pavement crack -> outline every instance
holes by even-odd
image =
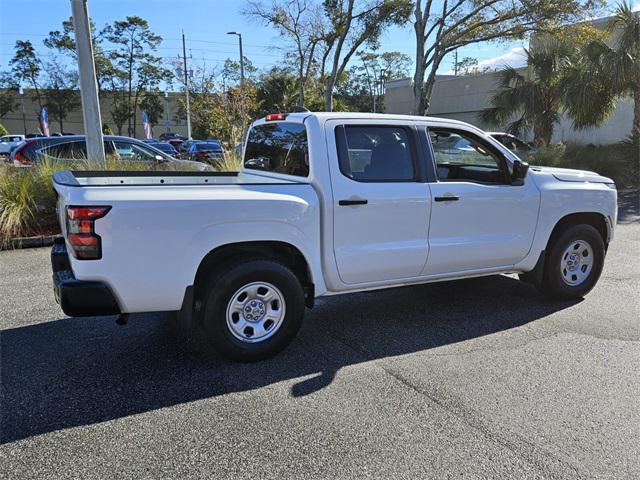
[[[554,478],[563,479],[567,478],[567,469],[571,469],[577,478],[585,478],[578,470],[577,466],[542,447],[534,444],[516,433],[510,432],[516,440],[510,440],[491,431],[482,420],[474,418],[476,412],[469,412],[460,406],[453,405],[445,402],[414,384],[400,373],[381,365],[383,371],[405,387],[422,396],[436,406],[446,411],[490,441],[495,443],[507,449],[517,457],[522,459],[537,469],[545,476],[550,475]],[[560,468],[560,472],[549,472],[549,465],[542,464],[535,458],[540,455],[534,455],[538,451],[543,451],[545,456],[553,460]]]

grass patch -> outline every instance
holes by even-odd
[[[0,243],[5,244],[9,239],[28,236],[45,235],[59,233],[59,227],[56,215],[56,197],[52,182],[52,176],[56,171],[69,170],[96,170],[147,171],[160,169],[164,171],[177,171],[194,170],[193,165],[178,162],[153,165],[144,162],[128,161],[113,157],[108,157],[105,162],[92,162],[82,159],[67,161],[48,159],[29,168],[18,168],[5,164],[0,169]],[[240,169],[240,158],[231,157],[220,162],[214,168],[219,171],[236,171]]]

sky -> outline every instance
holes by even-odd
[[[227,31],[239,31],[243,37],[244,54],[259,68],[268,68],[280,62],[285,44],[276,34],[274,30],[247,19],[241,13],[245,0],[88,0],[89,13],[99,28],[130,15],[137,15],[148,20],[151,30],[165,38],[157,53],[168,61],[181,54],[181,34],[183,29],[187,38],[187,47],[194,60],[205,60],[207,64],[221,67],[226,58],[238,59],[237,37],[226,35]],[[38,51],[46,53],[47,49],[42,45],[42,41],[51,30],[61,29],[62,21],[70,17],[71,11],[70,0],[0,0],[0,70],[7,70],[16,39],[31,40]],[[459,60],[467,56],[477,58],[481,68],[485,66],[494,67],[506,64],[519,67],[524,61],[523,42],[506,42],[467,46],[459,51]],[[415,42],[413,28],[409,25],[403,28],[395,27],[386,32],[381,40],[381,51],[400,51],[414,58]],[[440,73],[448,73],[452,68],[453,56],[443,62]],[[636,8],[640,7],[640,0],[634,0]]]

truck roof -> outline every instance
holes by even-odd
[[[453,124],[468,125],[467,123],[456,120],[446,118],[425,116],[396,114],[356,112],[300,112],[286,113],[286,120],[302,122],[309,117],[315,117],[320,120],[343,119],[395,120],[404,121],[428,121],[452,123]],[[266,119],[263,117],[256,119],[256,122]]]

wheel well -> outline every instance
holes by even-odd
[[[285,242],[269,241],[258,241],[254,242],[245,242],[223,245],[209,252],[202,260],[197,270],[194,282],[196,292],[203,281],[215,268],[225,263],[234,257],[246,257],[276,260],[285,265],[295,274],[304,289],[307,306],[312,307],[314,296],[314,288],[309,267],[304,255],[294,246]]]
[[[595,228],[599,233],[605,245],[605,247],[608,246],[609,235],[607,222],[603,214],[592,212],[586,213],[576,213],[567,215],[558,221],[553,230],[549,240],[549,243],[563,231],[570,227],[581,224],[586,224]]]

